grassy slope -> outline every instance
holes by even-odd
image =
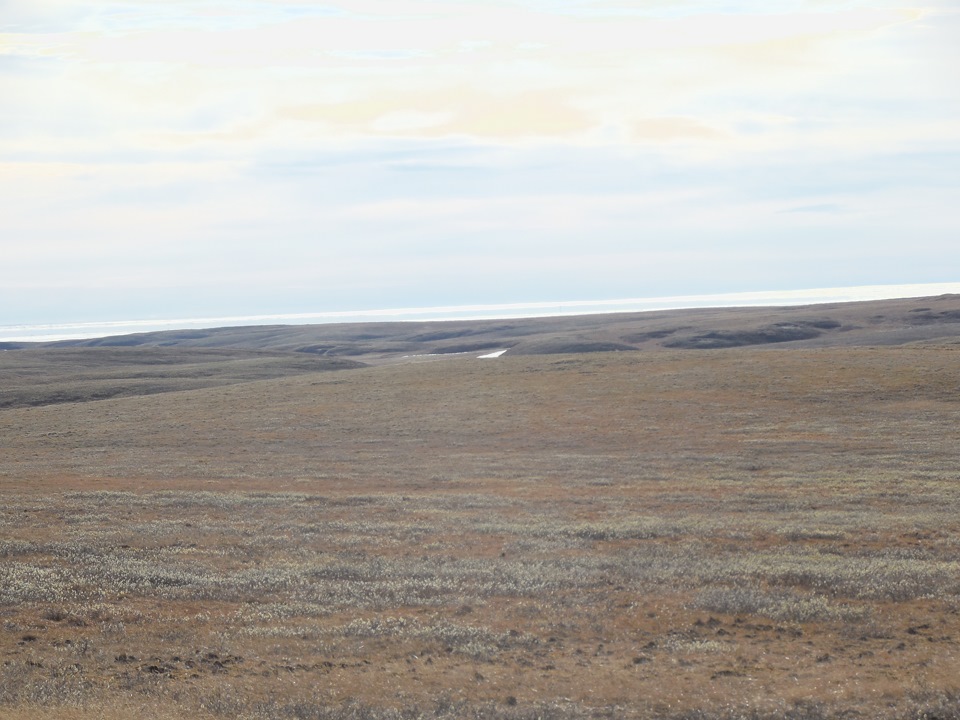
[[[230,383],[144,396],[1,410],[0,634],[0,717],[56,716],[65,703],[76,717],[122,717],[142,711],[161,717],[335,718],[452,717],[820,718],[829,717],[958,717],[960,636],[960,496],[956,484],[956,449],[960,444],[960,348],[949,343],[788,349],[783,345],[720,350],[515,357],[486,361],[463,357],[253,379],[231,366]],[[68,362],[36,361],[34,372],[69,389],[86,348]],[[193,378],[192,351],[164,367]]]
[[[361,363],[344,359],[320,358],[291,353],[261,352],[238,349],[208,349],[157,347],[123,348],[99,347],[59,348],[35,348],[0,353],[0,374],[4,378],[0,390],[0,408],[67,403],[188,390],[280,377],[359,367]]]

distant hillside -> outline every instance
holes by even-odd
[[[391,363],[433,360],[457,354],[476,357],[506,350],[503,356],[619,352],[692,352],[746,347],[811,348],[815,347],[900,345],[914,343],[960,344],[960,295],[927,298],[776,308],[720,308],[511,320],[236,327],[157,332],[51,343],[7,343],[0,351],[0,408],[108,400],[121,397],[183,391]]]
[[[43,347],[141,348],[146,347],[213,348],[305,354],[330,358],[350,358],[367,362],[395,361],[413,355],[489,352],[508,348],[508,355],[675,349],[713,349],[772,344],[800,347],[851,345],[890,345],[960,338],[960,295],[945,295],[936,297],[787,307],[718,308],[509,320],[416,322],[237,327],[155,332],[44,344]]]

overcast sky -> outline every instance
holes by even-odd
[[[0,324],[329,311],[392,307],[600,299],[958,280],[960,257],[960,5],[954,0],[850,0],[272,0],[0,0]]]

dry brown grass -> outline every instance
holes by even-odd
[[[417,718],[832,718],[947,718],[960,716],[960,494],[955,456],[960,443],[960,349],[918,346],[890,348],[766,349],[473,359],[454,358],[266,380],[156,395],[0,411],[0,622],[0,717]]]

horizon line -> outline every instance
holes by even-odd
[[[166,319],[150,319],[27,324],[0,326],[0,342],[51,342],[99,338],[152,332],[229,327],[260,326],[266,324],[296,325],[389,322],[437,322],[459,320],[513,319],[639,312],[716,307],[790,306],[905,298],[960,293],[960,282],[850,286],[794,290],[773,290],[601,300],[582,300],[456,305],[358,310]]]

